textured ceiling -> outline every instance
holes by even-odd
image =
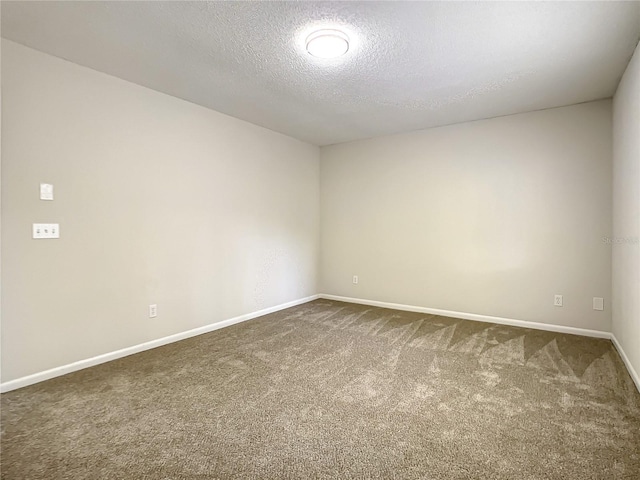
[[[322,145],[611,97],[640,37],[640,2],[462,2],[12,2],[2,1],[2,37],[315,144]],[[303,38],[317,27],[341,27],[353,39],[348,54],[334,61],[310,57],[304,50]]]

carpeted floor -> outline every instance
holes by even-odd
[[[2,395],[1,479],[175,479],[254,478],[269,479],[346,478],[371,479],[640,479],[640,396],[610,341],[321,300],[317,300],[245,323],[105,364]]]

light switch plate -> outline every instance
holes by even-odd
[[[47,184],[41,183],[40,186],[40,199],[43,200],[53,200],[53,185],[51,184]]]
[[[33,223],[33,239],[55,239],[60,237],[60,233],[59,224],[37,224]]]

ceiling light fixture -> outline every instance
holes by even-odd
[[[314,57],[325,58],[335,58],[346,54],[349,49],[349,39],[347,35],[338,30],[319,30],[310,34],[306,40],[306,48],[308,53]]]

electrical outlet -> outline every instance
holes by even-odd
[[[153,318],[157,317],[157,306],[156,304],[152,304],[150,305],[149,306],[149,318]]]
[[[561,295],[555,295],[554,298],[554,306],[558,307],[562,307],[563,305],[563,296]]]
[[[353,284],[358,284],[359,280],[357,275],[354,275],[353,278]]]
[[[602,297],[593,297],[593,308],[594,310],[603,311],[604,309],[604,302]]]

